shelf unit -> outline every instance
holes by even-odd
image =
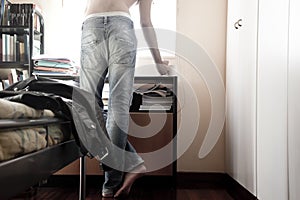
[[[176,177],[177,167],[177,142],[176,138],[177,130],[177,76],[136,76],[134,82],[134,88],[144,85],[161,85],[167,88],[172,92],[172,104],[170,109],[152,110],[144,110],[130,111],[131,118],[131,122],[129,128],[129,133],[132,133],[138,137],[128,135],[128,139],[133,145],[138,153],[145,153],[154,152],[165,148],[164,154],[160,156],[155,156],[154,158],[147,156],[144,159],[146,165],[150,166],[154,163],[167,159],[163,156],[167,156],[173,160],[171,164],[161,169],[148,173],[148,175],[161,176],[168,176],[174,178]],[[152,118],[162,119],[166,119],[164,123],[158,131],[154,134],[152,130],[148,127],[151,122],[150,114]]]
[[[28,75],[30,76],[33,70],[33,62],[32,58],[35,53],[44,54],[44,20],[41,12],[37,9],[35,4],[31,4],[27,3],[14,4],[6,0],[4,0],[5,4],[0,6],[4,9],[9,10],[10,15],[2,11],[1,23],[0,27],[1,45],[0,69],[13,69],[28,70]],[[28,12],[24,14],[27,18],[27,22],[18,23],[13,21],[14,17],[17,15],[16,8],[18,8],[20,7],[19,11],[25,12],[21,8],[26,7]]]

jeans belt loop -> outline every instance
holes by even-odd
[[[108,24],[107,23],[107,16],[104,16],[104,25]]]

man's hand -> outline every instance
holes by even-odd
[[[168,75],[169,73],[170,67],[168,66],[169,62],[170,61],[164,61],[161,63],[156,63],[156,67],[158,71],[161,75]]]

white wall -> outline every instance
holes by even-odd
[[[190,61],[181,57],[178,58],[177,69],[180,75],[179,82],[179,95],[183,105],[194,112],[190,117],[184,117],[191,124],[190,128],[183,130],[187,138],[193,136],[192,125],[199,124],[199,128],[192,143],[183,156],[178,161],[178,171],[185,172],[225,172],[224,161],[225,152],[224,139],[223,133],[210,153],[205,158],[199,158],[199,150],[203,143],[209,125],[211,114],[211,108],[210,95],[205,80],[198,74],[197,67],[200,67],[200,71],[206,67],[202,65],[208,64],[204,61],[198,66],[193,66]],[[208,1],[202,0],[177,0],[177,31],[181,34],[188,38],[204,50],[214,63],[216,67],[219,71],[223,80],[225,76],[225,57],[226,35],[226,14],[227,1],[212,0]],[[188,53],[187,57],[195,55],[201,58],[201,53],[194,52],[193,45],[186,49],[184,53]],[[195,94],[198,108],[194,107],[193,102],[193,96]],[[200,120],[193,117],[195,112],[200,115]],[[177,52],[180,52],[182,47],[177,43]],[[225,100],[224,97],[219,99],[221,102]],[[179,149],[182,143],[179,140]]]
[[[290,200],[296,200],[300,199],[300,192],[299,188],[300,182],[300,177],[299,173],[300,169],[300,150],[299,146],[300,142],[300,133],[299,135],[300,125],[299,121],[300,117],[300,92],[299,94],[300,88],[300,37],[299,16],[300,2],[297,0],[290,0],[290,16],[289,53],[288,83],[288,155],[289,161],[288,165],[289,169],[289,196]]]

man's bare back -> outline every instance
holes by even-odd
[[[158,69],[159,73],[163,75],[169,73],[167,68],[168,62],[162,60],[158,47],[156,36],[151,20],[151,8],[152,0],[140,0],[139,4],[140,16],[140,23],[143,28],[144,35],[147,42],[150,48],[153,57]],[[87,16],[91,14],[109,12],[113,12],[117,11],[125,12],[129,14],[129,8],[139,0],[87,0],[87,3],[85,11],[85,15]]]
[[[87,7],[86,5],[85,15],[87,15],[95,13],[99,13],[117,11],[121,11],[129,13],[129,8],[138,0],[88,0]]]

